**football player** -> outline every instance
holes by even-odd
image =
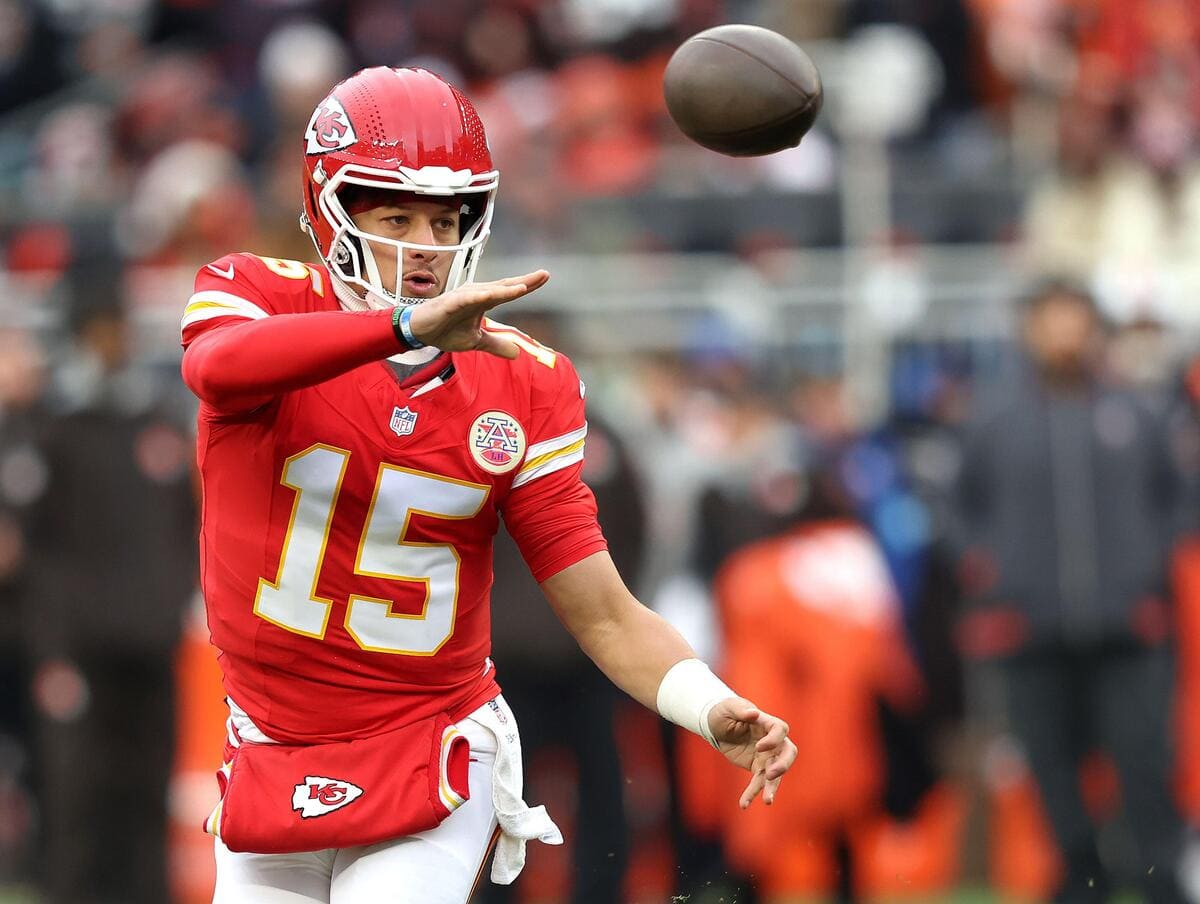
[[[488,656],[492,537],[502,516],[556,613],[600,668],[633,698],[703,737],[751,775],[741,806],[761,794],[769,805],[795,755],[786,724],[738,696],[707,669],[675,630],[631,596],[612,564],[597,524],[594,498],[580,477],[586,431],[583,384],[567,358],[485,317],[491,309],[537,290],[550,278],[544,270],[490,282],[472,282],[492,221],[498,180],[481,122],[464,94],[426,70],[364,69],[336,86],[315,110],[304,135],[303,226],[319,249],[320,265],[233,253],[202,268],[182,319],[183,377],[199,398],[198,461],[203,480],[202,583],[231,711],[219,803],[205,827],[217,837],[217,902],[466,902],[493,841],[492,881],[510,883],[523,865],[526,840],[562,841],[545,810],[522,802],[519,736]]]

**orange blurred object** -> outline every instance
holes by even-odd
[[[989,778],[988,860],[990,885],[1001,897],[1030,901],[1048,900],[1061,879],[1062,863],[1045,816],[1036,786],[1023,761],[1016,755],[1004,757],[1005,762],[992,769]]]
[[[1175,606],[1175,633],[1178,661],[1175,723],[1177,760],[1176,765],[1176,797],[1187,820],[1193,825],[1200,823],[1200,594],[1200,538],[1192,538],[1178,546],[1173,563],[1173,575]]]
[[[179,648],[176,665],[178,703],[176,761],[171,784],[168,850],[170,859],[169,872],[175,904],[208,904],[212,899],[215,876],[213,839],[203,831],[202,824],[218,801],[218,789],[214,774],[221,764],[228,712],[224,704],[224,692],[215,650],[209,642],[209,634],[201,611],[188,621]]]

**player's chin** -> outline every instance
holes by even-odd
[[[406,291],[397,297],[397,304],[403,306],[417,305],[431,300],[443,294],[440,288],[430,294],[409,294],[406,286]]]

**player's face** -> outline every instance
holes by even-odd
[[[394,240],[421,245],[453,245],[460,241],[460,207],[435,200],[402,197],[395,202],[373,208],[352,216],[356,226],[363,231]],[[431,298],[441,294],[445,289],[448,273],[454,258],[454,253],[404,248],[400,294],[414,298]],[[383,286],[396,286],[397,255],[394,246],[376,242],[368,242],[377,263]]]

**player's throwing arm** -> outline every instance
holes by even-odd
[[[768,805],[774,801],[781,779],[797,757],[796,747],[788,738],[788,724],[739,696],[712,673],[670,624],[636,600],[625,586],[607,552],[594,554],[546,580],[541,585],[557,614],[580,645],[613,682],[649,708],[656,709],[664,718],[705,738],[735,764],[751,771],[752,777],[739,802],[746,809],[760,792]]]

